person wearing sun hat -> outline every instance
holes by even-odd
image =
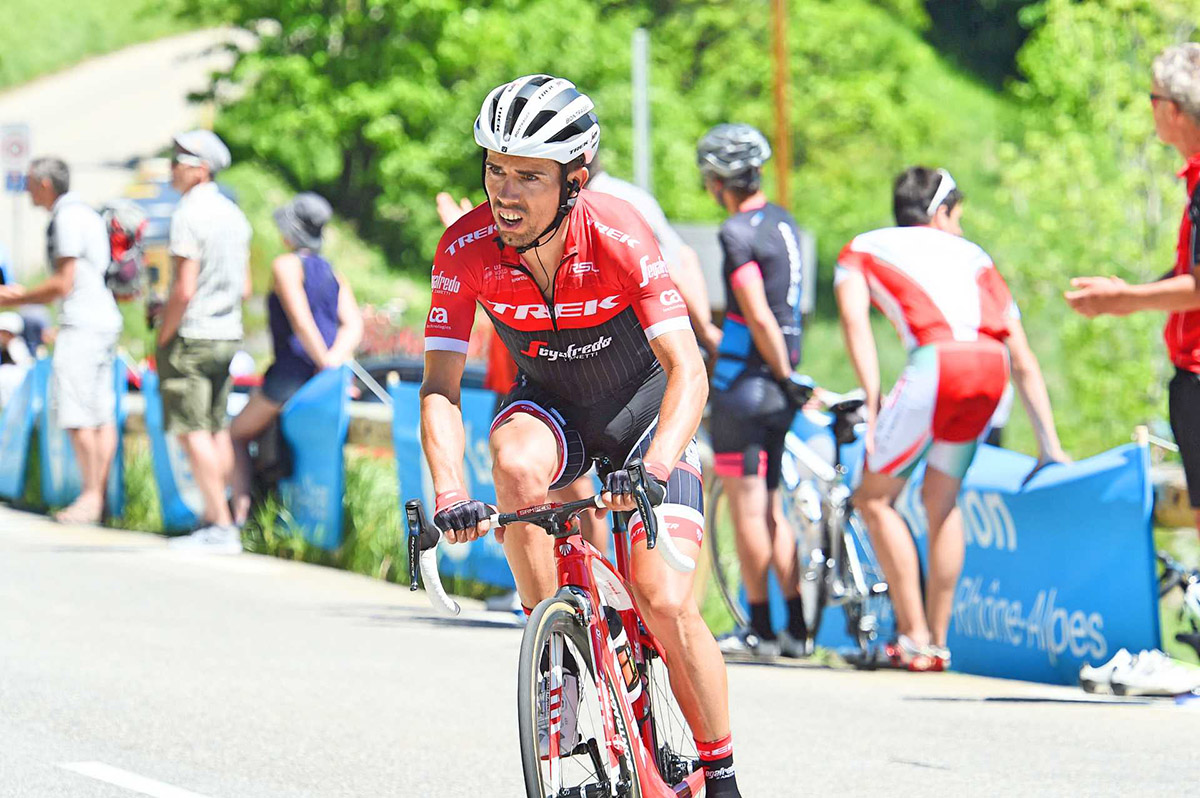
[[[226,496],[226,476],[232,468],[233,454],[227,426],[226,403],[231,384],[229,365],[243,337],[241,302],[250,295],[249,254],[251,228],[243,212],[219,191],[213,176],[231,165],[230,152],[217,135],[207,130],[192,130],[175,136],[171,185],[183,195],[171,219],[169,246],[173,269],[171,287],[159,327],[157,360],[166,432],[178,436],[204,500],[204,525],[193,534],[172,541],[173,546],[219,553],[241,552],[240,532],[234,527]]]
[[[338,366],[351,358],[362,336],[362,318],[353,293],[345,278],[338,274],[322,253],[325,228],[333,213],[327,201],[317,194],[305,192],[274,212],[274,219],[288,252],[276,258],[272,265],[273,286],[268,298],[268,317],[275,359],[265,374],[261,390],[254,394],[230,427],[235,455],[233,514],[235,524],[243,525],[249,514],[253,470],[248,446],[278,417],[284,404],[318,371]]]

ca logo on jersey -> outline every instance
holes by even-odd
[[[678,291],[674,289],[668,289],[660,294],[659,300],[663,307],[668,308],[679,306],[684,304],[684,300]]]
[[[448,325],[448,309],[435,307],[431,309],[428,321],[430,324],[437,325]]]

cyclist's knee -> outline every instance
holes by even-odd
[[[693,614],[698,614],[698,609],[690,590],[671,584],[664,584],[657,581],[635,580],[640,608],[659,623],[677,623]]]
[[[535,488],[540,491],[545,491],[548,487],[557,463],[557,455],[553,447],[515,441],[508,441],[499,446],[493,445],[493,478],[498,489],[502,491],[509,490],[522,491]]]

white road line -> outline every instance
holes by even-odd
[[[99,762],[78,762],[76,763],[60,763],[61,768],[138,793],[156,798],[207,798],[207,796],[161,782]]]

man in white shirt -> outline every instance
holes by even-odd
[[[46,238],[51,277],[31,289],[15,286],[0,288],[0,306],[38,304],[61,299],[53,358],[53,390],[57,423],[69,433],[83,482],[79,498],[54,516],[61,521],[75,523],[98,523],[103,515],[105,487],[116,447],[114,359],[123,320],[104,279],[112,256],[106,226],[99,214],[78,195],[69,191],[70,175],[66,163],[59,158],[45,157],[32,161],[27,177],[27,187],[34,204],[52,212]]]
[[[241,303],[250,293],[249,254],[251,228],[243,212],[213,182],[214,175],[232,163],[228,149],[213,132],[200,129],[176,135],[172,169],[172,184],[183,196],[172,217],[168,243],[173,268],[172,283],[159,328],[157,361],[166,432],[177,435],[188,457],[194,479],[204,499],[204,525],[189,536],[172,540],[173,546],[219,553],[237,553],[242,550],[240,531],[235,526],[225,492],[232,471],[234,457],[225,408],[231,384],[229,365],[240,347],[243,333]]]

